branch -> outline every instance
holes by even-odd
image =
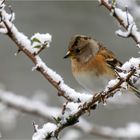
[[[70,110],[74,112],[73,113],[68,111],[64,111],[66,112],[62,115],[62,117],[58,123],[58,124],[51,124],[52,125],[53,125],[53,129],[49,130],[50,124],[46,125],[41,129],[34,134],[33,136],[33,140],[36,140],[36,138],[40,137],[41,140],[44,136],[44,134],[40,133],[40,131],[45,133],[45,138],[48,139],[52,137],[56,137],[57,138],[60,132],[65,128],[75,124],[78,122],[79,117],[86,113],[96,104],[102,102],[106,102],[106,99],[113,96],[121,87],[121,85],[125,82],[130,80],[130,79],[136,71],[134,68],[125,78],[120,78],[117,82],[116,84],[116,80],[113,86],[111,83],[111,87],[109,86],[106,90],[96,94],[97,95],[93,96],[92,100],[91,100],[87,102],[82,105],[81,104],[77,104],[77,106],[73,107],[74,105],[72,103],[68,103],[67,108],[68,106]],[[54,126],[55,125],[55,128]]]
[[[46,104],[39,101],[29,99],[25,97],[17,95],[14,93],[3,90],[0,90],[0,102],[2,102],[2,103],[10,108],[14,109],[20,112],[25,113],[27,114],[36,116],[50,122],[54,121],[54,117],[56,118],[60,116],[61,114],[61,108],[55,107],[51,107]],[[86,121],[85,119],[81,118],[80,117],[79,123],[77,123],[74,127],[82,132],[87,133],[93,135],[94,135],[105,138],[113,138],[112,133],[115,134],[116,134],[116,130],[110,127],[99,126],[94,124],[92,124]],[[37,132],[37,126],[33,121],[34,131]],[[115,137],[117,137],[116,135]]]
[[[131,67],[127,67],[127,69],[124,69],[125,73],[118,73],[119,77],[116,79],[111,81],[107,86],[105,90],[96,94],[94,94],[95,96],[91,95],[83,94],[76,92],[76,91],[65,84],[63,78],[51,69],[46,66],[46,65],[39,56],[39,54],[42,50],[41,48],[44,43],[41,42],[42,38],[44,38],[44,35],[40,35],[41,37],[39,40],[35,39],[34,42],[38,42],[40,46],[39,45],[39,49],[36,54],[36,52],[33,46],[32,41],[33,40],[28,39],[24,34],[19,32],[12,22],[12,19],[10,15],[6,13],[6,12],[3,5],[1,12],[0,10],[1,22],[2,28],[5,32],[1,31],[1,33],[5,33],[9,36],[8,37],[12,39],[15,43],[20,51],[24,52],[35,65],[34,69],[38,71],[58,90],[58,95],[62,96],[68,101],[63,112],[61,116],[59,116],[58,122],[56,124],[52,123],[48,123],[44,125],[42,129],[37,129],[36,127],[36,133],[34,133],[33,138],[34,139],[48,139],[53,137],[57,138],[60,132],[65,128],[69,126],[73,125],[77,123],[79,119],[79,117],[88,112],[90,112],[91,108],[99,103],[105,103],[108,98],[113,96],[116,92],[125,87],[127,90],[126,84],[136,76],[134,75],[139,75],[140,71],[138,71],[140,67],[140,62],[138,58],[138,63],[130,63]],[[46,41],[47,39],[47,46],[51,41],[49,33],[45,40]],[[126,21],[121,23],[123,25],[127,28],[128,24],[128,19],[126,23]],[[131,17],[128,13],[127,15],[129,18]],[[133,31],[137,29],[133,27]],[[130,33],[131,37],[134,34]],[[118,17],[116,13],[116,18]],[[132,19],[130,23],[131,25]]]
[[[14,93],[2,90],[0,90],[0,102],[4,103],[7,106],[23,113],[24,113],[37,116],[44,119],[45,120],[49,121],[53,121],[53,116],[57,117],[60,116],[61,109],[56,107],[51,107],[41,102],[32,100],[15,94]],[[96,135],[102,137],[108,137],[108,138],[112,136],[112,134],[111,133],[105,134],[105,133],[109,128],[109,130],[113,130],[112,128],[94,125],[92,125],[85,120],[81,118],[80,121],[75,127],[76,128],[81,131],[87,133],[94,135]],[[37,133],[37,125],[33,122],[34,129]]]
[[[11,92],[0,90],[0,102],[4,103],[7,106],[14,109],[19,111],[25,113],[37,116],[46,120],[52,121],[50,120],[52,120],[52,116],[55,116],[56,117],[60,115],[61,113],[60,114],[60,109],[56,107],[51,107],[46,105],[46,104],[39,101],[32,100],[19,95],[17,95]]]
[[[120,34],[120,30],[116,32],[119,36],[124,37],[130,37],[138,44],[140,44],[140,33],[138,31],[137,27],[131,14],[129,13],[127,8],[126,7],[126,11],[122,11],[121,9],[117,8],[116,7],[105,0],[98,0],[100,1],[100,5],[102,5],[108,9],[112,14],[112,15],[120,24],[127,32],[126,33],[124,32],[126,34],[122,34],[123,31],[122,30]]]

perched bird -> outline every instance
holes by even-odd
[[[94,93],[98,92],[104,89],[108,82],[110,80],[116,77],[117,77],[115,70],[117,70],[117,67],[122,65],[122,63],[118,60],[113,52],[109,50],[96,40],[90,37],[82,35],[75,35],[71,40],[69,44],[68,50],[66,56],[63,57],[66,58],[70,57],[71,59],[72,72],[75,78],[78,82],[81,85],[88,91]],[[133,92],[134,91],[139,98],[140,98],[140,91],[135,87],[134,87],[132,83],[128,83]]]

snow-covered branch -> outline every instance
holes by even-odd
[[[9,107],[10,108],[14,109],[17,111],[28,114],[38,116],[38,117],[51,122],[54,121],[54,117],[56,118],[60,116],[61,114],[61,110],[63,109],[56,107],[52,107],[40,101],[29,99],[25,97],[17,95],[14,93],[8,91],[2,90],[0,90],[0,102]],[[79,123],[78,123],[73,127],[81,131],[80,132],[88,133],[89,134],[99,136],[105,138],[118,138],[118,137],[122,138],[120,134],[121,134],[121,129],[114,129],[110,127],[99,126],[95,124],[92,124],[86,121],[85,119],[81,118],[80,117]],[[138,138],[140,137],[138,134],[133,136],[129,136],[128,133],[127,133],[123,135],[123,138],[127,138],[127,136],[131,138]],[[135,123],[135,127],[139,125]],[[127,130],[126,132],[129,130],[127,129],[125,130]],[[40,135],[43,133],[39,134]],[[132,126],[131,124],[130,126]],[[117,135],[118,134],[120,135]]]
[[[0,102],[4,103],[6,105],[11,108],[15,109],[21,112],[29,114],[38,116],[39,117],[44,118],[46,120],[51,120],[52,116],[58,117],[61,113],[59,108],[55,107],[51,107],[40,101],[32,100],[19,95],[14,94],[14,93],[2,90],[0,90]]]
[[[122,84],[125,82],[130,80],[130,79],[136,71],[134,68],[126,77],[120,78],[119,79],[116,83],[116,80],[114,83],[107,87],[105,91],[98,93],[94,96],[93,96],[92,100],[89,101],[83,104],[73,103],[68,103],[66,107],[67,107],[61,117],[57,123],[58,124],[50,123],[52,124],[48,123],[44,125],[42,129],[38,129],[36,133],[33,136],[33,140],[37,140],[38,138],[40,139],[44,139],[44,138],[48,139],[52,137],[56,137],[57,138],[59,134],[63,129],[67,127],[75,124],[79,121],[79,117],[86,113],[88,110],[90,113],[90,109],[96,104],[101,102],[106,103],[107,98],[111,97],[120,89]],[[53,129],[48,129],[51,127]]]
[[[132,37],[133,39],[137,44],[138,47],[140,43],[140,33],[137,28],[136,24],[132,16],[128,11],[127,7],[126,6],[125,11],[121,10],[120,8],[116,8],[115,3],[116,2],[112,3],[108,3],[110,2],[107,0],[99,0],[100,4],[101,5],[105,6],[111,13],[112,16],[116,18],[116,19],[119,23],[126,31],[123,31],[119,29],[120,30],[116,31],[116,34],[122,37]]]
[[[38,33],[31,37],[30,39],[22,33],[18,31],[18,30],[13,23],[14,18],[14,14],[12,11],[9,15],[5,10],[5,5],[2,0],[0,7],[0,33],[5,34],[15,43],[18,48],[18,53],[21,51],[29,57],[35,65],[32,70],[36,70],[40,72],[58,91],[58,95],[64,97],[67,101],[64,105],[63,109],[62,114],[55,110],[55,118],[56,122],[52,123],[48,122],[49,123],[44,124],[43,128],[39,129],[35,124],[35,132],[32,139],[37,140],[48,139],[54,137],[58,137],[60,132],[65,128],[73,125],[77,123],[82,115],[88,112],[90,113],[91,108],[95,107],[98,103],[106,103],[107,99],[111,97],[123,88],[128,89],[128,85],[130,82],[135,83],[139,79],[140,75],[140,58],[132,58],[120,68],[121,72],[116,72],[118,76],[117,79],[111,80],[108,84],[104,90],[96,94],[92,95],[77,92],[73,89],[66,85],[62,77],[54,71],[47,66],[39,56],[39,53],[50,46],[51,41],[52,37],[49,33],[45,34],[40,34]],[[128,32],[118,31],[119,35],[126,37],[131,36],[136,42],[138,45],[140,42],[140,36],[137,30],[136,24],[135,24],[132,16],[126,10],[125,12],[115,7],[115,3],[111,4],[104,0],[100,0],[101,4],[106,6],[112,13],[113,15]],[[20,98],[15,104],[13,98],[17,98],[12,94],[10,93],[8,98],[4,96],[5,95],[0,96],[1,101],[6,103],[10,106],[26,112],[42,116],[46,116],[48,118],[47,110],[49,109],[41,103],[36,102],[32,101],[32,102],[22,97],[17,97]],[[42,106],[39,109],[38,106]],[[51,115],[53,116],[53,111]],[[24,103],[22,102],[24,99]]]

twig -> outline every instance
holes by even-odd
[[[36,70],[40,72],[58,91],[59,95],[63,96],[67,101],[72,102],[70,101],[76,102],[81,101],[81,96],[74,98],[67,93],[72,93],[71,94],[74,92],[76,95],[76,92],[72,89],[68,87],[68,86],[64,84],[63,80],[59,77],[59,80],[54,79],[52,75],[50,74],[49,73],[47,68],[46,70],[46,66],[41,60],[41,58],[37,55],[36,57],[34,54],[26,45],[26,44],[20,42],[18,37],[17,34],[17,33],[21,35],[21,34],[11,22],[9,18],[8,20],[3,14],[1,14],[1,18],[4,25],[8,32],[7,33],[7,34],[17,46],[20,50],[24,52],[32,61],[35,65],[36,66]],[[63,122],[63,121],[57,125],[51,123],[46,126],[54,126],[52,127],[56,129],[55,130],[50,132],[45,135],[46,137],[46,139],[53,137],[57,138],[60,132],[65,128],[69,126],[71,126],[77,123],[79,118],[80,117],[88,111],[97,103],[106,102],[106,99],[113,96],[121,87],[122,83],[127,82],[130,80],[131,76],[133,76],[134,75],[136,70],[134,69],[132,69],[125,79],[120,77],[118,82],[113,86],[108,89],[107,91],[103,91],[99,93],[95,94],[95,96],[87,96],[93,98],[87,98],[92,100],[87,100],[86,104],[85,102],[80,104],[84,103],[83,104],[76,113],[70,114],[66,117],[65,116],[65,112],[64,110],[64,115],[61,117],[64,117],[66,121]],[[122,26],[124,26],[127,30],[127,28],[123,21],[122,23],[122,18],[121,20],[114,12],[114,15],[113,16],[117,18]],[[106,6],[110,11],[112,10],[112,6],[108,5],[104,0],[102,0],[102,4]],[[137,42],[137,39],[131,32],[130,36],[133,37]],[[68,88],[69,89],[72,90],[69,92]],[[26,40],[29,42],[30,42],[30,40]],[[62,87],[63,84],[63,89]]]
[[[110,97],[112,97],[121,86],[123,82],[129,81],[131,77],[135,72],[137,70],[133,69],[128,75],[125,80],[124,78],[119,79],[119,82],[112,87],[107,91],[105,93],[105,91],[98,93],[94,96],[93,96],[92,100],[86,103],[86,105],[85,105],[78,110],[80,111],[78,111],[74,114],[73,114],[66,119],[69,120],[69,119],[72,121],[67,121],[66,123],[60,124],[58,128],[54,131],[54,135],[51,136],[54,137],[54,136],[57,137],[60,132],[65,128],[69,126],[73,125],[78,122],[79,117],[86,113],[87,109],[88,110],[94,105],[98,102],[98,103],[102,102],[102,99],[105,100]]]
[[[121,19],[114,11],[113,15],[120,24],[120,25],[126,29],[127,30],[128,29],[128,25],[125,25],[123,21],[123,19]],[[112,11],[113,10],[111,5],[106,2],[105,0],[101,0],[101,4],[99,5],[102,5],[107,8],[111,13]],[[131,36],[133,40],[138,44],[140,43],[138,39],[135,35],[134,33],[133,35],[132,31],[129,36],[130,38]],[[127,12],[127,19],[128,17],[128,10]],[[129,19],[128,18],[128,20],[129,20]],[[129,23],[129,22],[128,21],[128,23]]]

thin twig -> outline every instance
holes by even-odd
[[[127,31],[128,27],[128,26],[124,24],[123,20],[114,12],[113,15],[120,24],[123,28],[124,27]],[[108,4],[105,0],[101,0],[101,4],[99,5],[102,5],[107,8],[111,13],[112,11],[112,6]],[[132,35],[132,31],[129,36],[130,38],[131,36],[133,40],[138,44],[140,43],[137,38],[133,33]]]

